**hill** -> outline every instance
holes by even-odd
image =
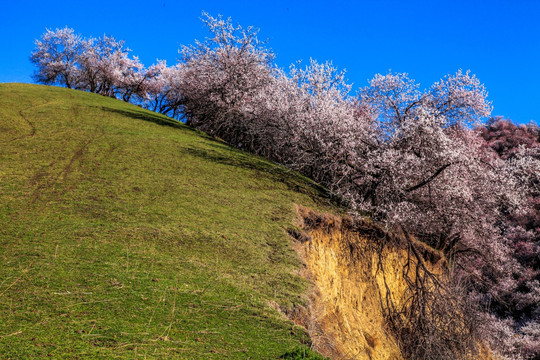
[[[400,360],[405,356],[389,322],[392,308],[405,309],[417,295],[410,287],[412,280],[433,287],[433,274],[444,275],[447,264],[443,254],[411,238],[388,233],[367,219],[349,219],[328,197],[325,190],[308,179],[261,158],[233,148],[179,122],[128,103],[94,94],[61,88],[20,84],[0,84],[0,256],[0,359],[51,358],[308,359],[324,359],[310,347],[334,359]],[[420,334],[425,345],[457,342],[465,314],[455,309],[453,319],[445,318],[445,329],[433,328],[434,334]],[[474,344],[464,344],[472,349],[467,359],[491,359],[482,345],[479,354],[472,351]],[[455,306],[448,297],[442,306]]]
[[[0,358],[167,358],[212,359],[235,358],[277,358],[309,353],[306,346],[310,341],[304,329],[295,325],[278,310],[293,309],[306,303],[309,284],[299,274],[301,263],[286,232],[295,217],[294,204],[325,211],[335,211],[321,189],[312,182],[270,162],[237,150],[168,118],[120,101],[93,94],[60,88],[20,84],[0,84],[0,247]]]

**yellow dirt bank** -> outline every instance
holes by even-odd
[[[331,359],[392,360],[404,359],[396,340],[387,328],[383,310],[383,303],[389,296],[397,307],[407,292],[407,285],[403,275],[403,269],[409,259],[406,250],[392,245],[380,246],[382,239],[377,243],[377,237],[382,233],[373,230],[372,236],[363,236],[353,230],[349,219],[327,215],[317,214],[308,209],[298,208],[298,226],[303,232],[297,234],[296,249],[305,264],[302,274],[314,284],[309,307],[304,311],[289,315],[296,322],[306,327],[311,335],[315,349]],[[425,263],[432,272],[440,272],[445,265],[444,260],[433,252]],[[491,358],[482,355],[483,359]]]

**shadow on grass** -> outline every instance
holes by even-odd
[[[102,107],[102,110],[122,115],[131,118],[138,119],[155,123],[159,125],[168,126],[172,127],[192,130],[180,121],[172,119],[158,113],[154,114],[149,113],[145,110],[141,109],[140,111],[134,110],[123,110],[106,107]]]
[[[181,121],[170,118],[165,115],[158,113],[152,113],[151,111],[140,108],[140,110],[136,110],[126,109],[123,110],[106,107],[102,107],[102,110],[105,111],[122,115],[131,118],[152,122],[163,126],[167,126],[192,132],[206,139],[217,140],[207,134],[201,131],[184,124]]]
[[[189,147],[181,149],[193,156],[217,163],[251,170],[264,173],[274,181],[284,183],[290,190],[308,195],[317,203],[326,205],[330,203],[339,206],[339,200],[332,197],[328,190],[322,186],[303,176],[295,172],[278,165],[273,164],[256,156],[231,147],[224,142],[218,140],[205,133],[188,126],[181,122],[157,113],[153,114],[142,109],[138,110],[123,109],[123,110],[106,107],[101,107],[105,111],[115,113],[123,116],[152,122],[163,126],[167,126],[193,132],[202,137],[212,141],[206,144],[214,149],[209,149]]]
[[[316,202],[321,204],[336,203],[331,197],[327,189],[307,178],[293,171],[245,152],[231,148],[227,145],[222,143],[211,143],[207,144],[214,149],[209,149],[190,147],[183,148],[182,151],[199,158],[217,163],[235,167],[242,168],[261,173],[273,181],[285,184],[289,190],[308,195]]]

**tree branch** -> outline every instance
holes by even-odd
[[[432,181],[439,175],[447,168],[456,163],[448,163],[439,168],[439,169],[428,178],[417,184],[413,186],[406,189],[405,188],[405,192],[411,192],[416,190],[428,184]]]

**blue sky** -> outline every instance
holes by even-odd
[[[199,18],[203,10],[213,15],[221,14],[244,26],[252,25],[261,29],[260,37],[269,39],[269,45],[277,55],[276,63],[284,68],[296,60],[313,58],[320,61],[331,60],[338,67],[347,69],[347,76],[357,90],[377,73],[407,72],[425,88],[447,74],[469,69],[485,84],[494,107],[493,115],[502,115],[522,124],[533,120],[540,124],[540,0],[446,1],[408,1],[386,0],[352,1],[339,0],[327,1],[172,1],[168,0],[134,1],[68,1],[2,0],[0,15],[0,82],[32,82],[31,76],[33,68],[28,59],[34,46],[33,41],[42,35],[46,28],[52,29],[67,26],[86,37],[107,34],[126,41],[127,46],[147,65],[164,58],[170,64],[176,63],[179,45],[192,43],[194,39],[202,39],[207,35]]]

